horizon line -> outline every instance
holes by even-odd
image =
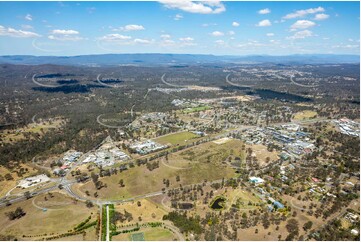
[[[243,57],[264,56],[275,57],[296,56],[302,56],[315,55],[324,56],[328,55],[337,56],[359,56],[360,58],[360,54],[345,54],[339,53],[341,54],[327,53],[301,53],[287,54],[281,55],[259,54],[249,54],[245,55],[215,54],[209,54],[187,53],[173,53],[141,52],[134,52],[130,53],[107,53],[91,54],[69,55],[39,55],[23,54],[25,55],[19,54],[0,54],[1,57],[12,56],[23,56],[44,57],[73,57],[84,56],[117,55],[191,55],[208,56],[223,57],[221,56],[234,57]]]

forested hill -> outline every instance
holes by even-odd
[[[0,56],[0,64],[17,64],[34,65],[47,64],[70,65],[101,66],[130,65],[142,65],[146,66],[159,65],[171,65],[204,64],[210,64],[215,63],[219,64],[226,63],[245,64],[249,63],[253,64],[260,63],[287,64],[329,64],[352,63],[359,63],[361,58],[357,55],[299,55],[277,56],[258,55],[246,56],[227,56],[205,55],[183,54],[104,54],[100,55],[61,56],[36,56],[24,55]]]

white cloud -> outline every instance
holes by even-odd
[[[270,37],[274,36],[274,33],[267,33],[266,36]]]
[[[165,39],[160,43],[162,47],[163,46],[167,46],[166,47],[170,46],[174,46],[175,45],[175,41],[174,41],[170,39]]]
[[[262,9],[257,12],[260,14],[269,14],[271,12],[270,9],[266,8],[267,9]]]
[[[201,25],[203,27],[216,26],[218,25],[215,23],[205,23]]]
[[[242,48],[245,47],[257,47],[268,46],[265,44],[257,42],[259,41],[253,40],[251,40],[246,43],[242,43],[237,45],[236,47]]]
[[[291,26],[291,30],[294,31],[298,29],[306,29],[312,27],[316,25],[314,22],[307,20],[298,20],[292,25]]]
[[[195,39],[191,37],[185,37],[183,38],[179,38],[180,41],[188,41],[186,42],[192,41]]]
[[[211,35],[217,37],[225,35],[224,34],[224,33],[219,31],[215,31],[211,33]]]
[[[24,18],[29,21],[32,21],[33,19],[32,15],[28,14],[24,17]]]
[[[223,40],[216,40],[215,43],[216,45],[221,46],[226,46],[226,42]]]
[[[162,1],[158,1],[163,4],[166,8],[173,9],[178,9],[182,10],[186,12],[204,14],[218,14],[223,12],[227,10],[226,9],[224,5],[220,1],[216,0],[204,2],[193,2],[189,0],[181,0],[183,1],[175,0],[160,0]]]
[[[138,39],[134,39],[134,43],[141,44],[148,44],[152,43],[152,41],[145,39],[140,39],[136,38]]]
[[[167,34],[162,34],[160,37],[163,39],[170,39],[171,37],[171,35]]]
[[[107,35],[106,35],[100,38],[100,40],[109,41],[120,41],[129,40],[133,37],[130,36],[127,36],[119,34],[109,34]]]
[[[79,36],[73,35],[49,35],[48,38],[52,40],[67,41],[76,41],[83,40],[83,38]]]
[[[214,31],[210,34],[216,37],[221,36],[225,35],[224,34],[223,32],[218,31]]]
[[[184,38],[179,38],[180,42],[179,44],[181,47],[186,46],[193,46],[197,44],[193,42],[194,40],[194,38],[190,37],[182,37]]]
[[[309,14],[314,14],[319,12],[323,12],[325,11],[324,8],[320,7],[316,8],[312,8],[304,10],[297,10],[296,12],[290,13],[284,16],[283,18],[286,19],[291,19],[296,18],[303,17]]]
[[[141,25],[129,24],[131,25],[127,25],[124,27],[123,28],[124,31],[134,31],[145,30],[145,28]]]
[[[233,31],[229,31],[228,34],[231,35],[235,35],[235,32]]]
[[[270,21],[271,20],[266,19],[261,21],[255,26],[263,27],[270,26],[272,25]]]
[[[314,20],[324,20],[329,18],[329,15],[321,13],[320,14],[316,14]]]
[[[117,28],[112,28],[113,31],[136,31],[145,30],[144,26],[140,25],[132,24],[131,24]]]
[[[79,32],[75,30],[70,30],[54,29],[56,30],[52,30],[50,35],[47,37],[52,40],[67,41],[77,41],[85,39],[79,35]]]
[[[286,38],[289,39],[293,40],[297,39],[304,39],[304,38],[313,36],[313,35],[312,31],[308,30],[304,30],[302,31],[297,32],[293,35]]]
[[[183,17],[184,16],[180,14],[176,14],[174,18],[174,20],[177,20],[175,21],[182,19]]]
[[[238,27],[240,24],[239,23],[234,21],[232,24],[233,27]]]
[[[0,36],[6,36],[22,38],[29,38],[40,37],[40,35],[36,33],[28,31],[18,30],[8,27],[10,28],[6,28],[6,27],[0,25]]]
[[[66,30],[54,29],[56,30],[52,30],[51,34],[52,32],[52,34],[63,35],[75,35],[79,34],[79,32],[75,30]]]

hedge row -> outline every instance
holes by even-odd
[[[76,230],[80,230],[78,229],[84,226],[84,225],[90,221],[91,217],[90,215],[86,220],[82,222],[73,229]]]
[[[84,225],[84,226],[77,229],[74,231],[81,231],[93,226],[95,226],[97,224],[97,220],[96,220],[92,222]]]
[[[123,233],[129,233],[137,231],[141,230],[139,229],[141,228],[137,227],[136,228],[128,230],[116,231],[112,231],[110,235],[113,236]]]

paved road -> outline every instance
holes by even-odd
[[[101,114],[99,115],[98,115],[96,119],[97,123],[108,128],[116,128],[116,129],[120,128],[124,128],[125,125],[121,126],[108,125],[103,123],[102,121],[101,123],[101,119],[100,121],[101,117],[105,114]],[[133,116],[132,113],[131,115]]]
[[[24,195],[11,199],[7,199],[6,197],[1,199],[0,202],[0,207],[2,207],[6,206],[7,202],[10,202],[12,204],[18,202],[23,201],[27,199]],[[54,186],[37,191],[33,193],[32,192],[32,196],[34,196],[42,194],[49,192],[58,188],[58,185],[56,185]]]
[[[320,85],[306,85],[298,83],[293,80],[294,76],[290,76],[290,79],[292,83],[298,86],[310,88],[318,87]]]
[[[163,221],[164,225],[174,233],[177,235],[179,241],[185,241],[185,239],[183,235],[180,231],[179,228],[175,227],[171,222],[166,220],[167,221]]]
[[[106,205],[107,219],[107,223],[106,230],[107,228],[106,235],[106,241],[110,241],[109,225],[110,222],[109,219],[110,221],[109,216],[109,207],[110,206]]]
[[[100,78],[101,74],[98,74],[97,78],[97,82],[102,85],[105,86],[113,88],[115,88],[124,87],[121,85],[113,85],[107,84],[103,82],[102,82]]]
[[[39,83],[40,82],[36,81],[35,77],[36,75],[35,73],[32,77],[32,81],[37,85],[44,87],[53,88],[63,86],[61,85],[50,85]]]
[[[253,85],[241,85],[234,83],[229,80],[229,76],[232,74],[228,74],[226,77],[226,82],[231,85],[233,86],[240,87],[245,88],[243,87],[249,88],[255,86]]]
[[[166,82],[164,78],[166,74],[164,73],[161,78],[161,80],[164,84],[172,87],[183,88],[187,88],[187,86],[178,85],[169,83],[167,81]]]

